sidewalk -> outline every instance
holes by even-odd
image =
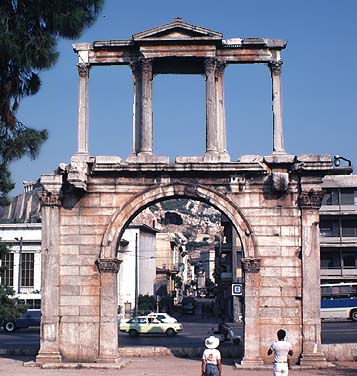
[[[127,358],[123,359],[123,368],[119,369],[113,369],[83,368],[79,365],[74,369],[42,369],[34,365],[23,367],[24,360],[28,366],[34,358],[24,358],[18,357],[14,358],[4,357],[0,358],[0,376],[7,376],[91,376],[169,376],[200,376],[200,359],[177,358],[173,356],[165,356],[157,358]],[[357,375],[357,362],[338,363],[334,368],[311,370],[313,369],[292,369],[289,373],[290,376],[348,376]],[[223,376],[272,376],[272,367],[256,370],[238,369],[234,367],[233,360],[224,360],[223,371]]]

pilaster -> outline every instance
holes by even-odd
[[[100,296],[100,317],[99,340],[99,353],[96,361],[99,363],[114,363],[120,360],[118,353],[118,339],[117,310],[118,305],[117,288],[117,274],[119,270],[120,262],[118,259],[102,259],[97,259],[96,264],[100,274],[101,291]]]
[[[244,338],[249,340],[244,340],[244,355],[241,364],[243,367],[250,368],[262,365],[263,361],[260,355],[260,337],[259,314],[259,299],[260,277],[259,273],[260,269],[260,259],[258,258],[249,257],[241,259],[244,275],[245,287],[244,291],[245,299],[245,308],[244,306],[245,313]]]
[[[41,205],[42,223],[41,270],[41,283],[42,297],[41,308],[40,349],[35,362],[42,363],[50,362],[54,363],[61,362],[62,358],[59,349],[59,261],[60,215],[61,199],[62,175],[42,175],[41,180],[44,190],[39,195]]]
[[[326,366],[326,359],[324,355],[321,351],[321,335],[320,302],[321,297],[320,286],[320,248],[319,211],[323,196],[323,192],[310,189],[309,191],[302,191],[299,198],[299,204],[301,211],[301,224],[302,232],[301,234],[302,248],[302,332],[303,336],[302,341],[302,353],[300,361],[301,365],[307,365],[317,367],[322,367]]]

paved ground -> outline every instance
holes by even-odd
[[[85,369],[78,367],[78,369],[41,369],[37,366],[27,367],[23,366],[25,360],[27,363],[33,359],[28,358],[11,358],[7,357],[0,358],[0,376],[7,376],[88,376],[153,376],[200,376],[200,359],[184,359],[171,356],[157,358],[125,358],[126,364],[122,369]],[[335,368],[315,370],[303,369],[292,369],[289,373],[290,376],[357,376],[357,362],[346,362],[337,364]],[[224,362],[223,371],[223,376],[272,376],[271,366],[265,369],[256,370],[236,369],[233,365],[233,361],[229,360]]]

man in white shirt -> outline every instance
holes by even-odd
[[[206,338],[205,343],[206,348],[203,353],[202,358],[202,365],[201,367],[202,375],[209,376],[222,376],[222,371],[221,356],[220,352],[217,348],[220,342],[218,338],[214,336],[209,336],[211,337]]]
[[[273,342],[269,349],[267,354],[270,355],[274,352],[274,376],[288,376],[288,360],[287,356],[293,354],[292,346],[290,342],[285,341],[286,332],[281,328],[277,333],[278,341]]]

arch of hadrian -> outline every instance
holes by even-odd
[[[284,151],[281,100],[281,52],[286,46],[286,41],[255,38],[224,39],[221,33],[188,24],[178,18],[165,25],[136,34],[129,40],[113,40],[74,44],[74,50],[78,55],[79,89],[78,148],[68,165],[62,165],[52,174],[42,175],[41,180],[44,189],[41,195],[43,230],[42,257],[42,286],[43,296],[41,344],[37,362],[116,362],[119,358],[117,324],[117,274],[120,264],[116,252],[121,235],[132,218],[148,205],[164,199],[183,197],[204,201],[225,213],[237,230],[244,248],[243,270],[245,285],[244,365],[258,365],[267,360],[266,351],[279,328],[284,326],[295,351],[295,360],[307,365],[325,365],[325,359],[321,351],[319,268],[319,208],[322,196],[321,183],[323,176],[333,173],[333,164],[330,156],[312,155],[290,155]],[[206,150],[203,156],[179,157],[171,164],[167,157],[153,155],[152,81],[156,74],[177,74],[187,73],[204,75],[206,84]],[[231,161],[226,146],[223,76],[227,64],[267,64],[272,78],[273,150],[270,156],[242,156],[239,161]],[[90,68],[107,65],[126,65],[132,69],[134,90],[133,136],[132,153],[125,159],[118,157],[90,156],[88,148],[88,84]]]

